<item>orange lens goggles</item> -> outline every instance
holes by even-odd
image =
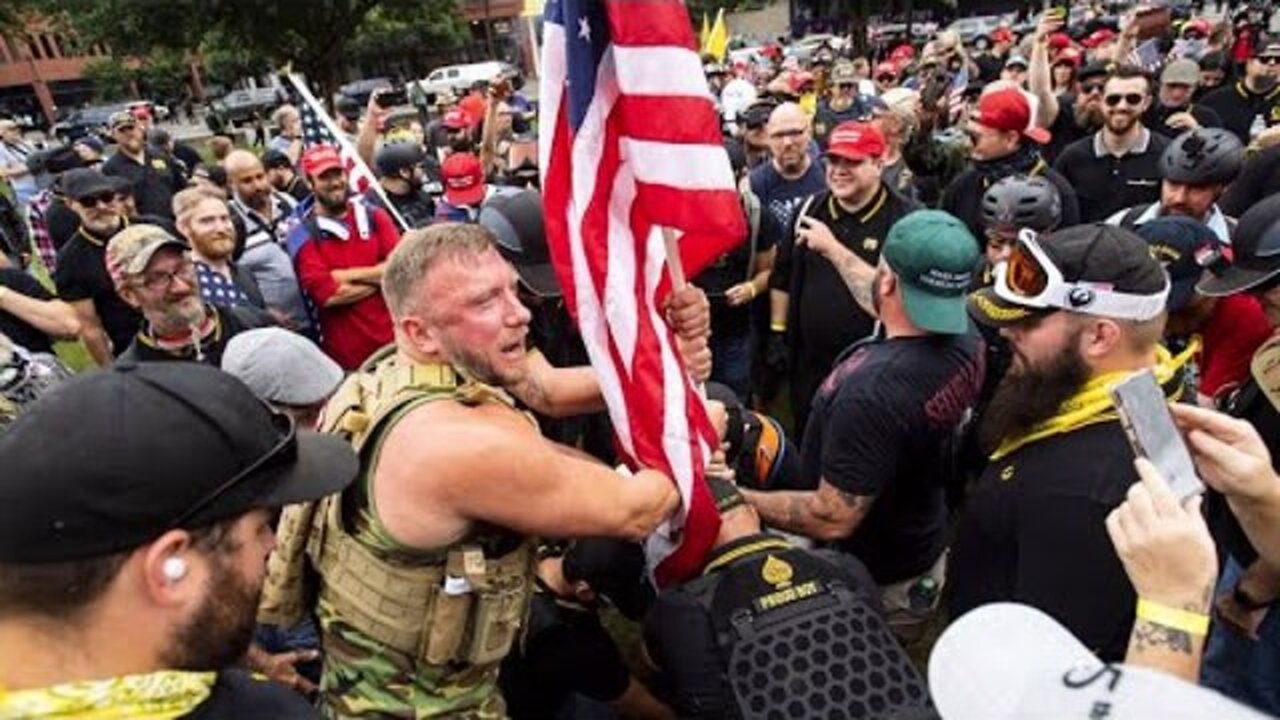
[[[1018,242],[1014,247],[1008,259],[1006,280],[1008,288],[1018,295],[1030,298],[1039,297],[1047,288],[1049,281],[1048,275],[1040,263],[1024,243]]]

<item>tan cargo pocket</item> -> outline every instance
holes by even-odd
[[[473,619],[473,630],[464,661],[478,665],[496,663],[507,655],[517,636],[523,617],[526,599],[525,584],[520,578],[508,578],[501,582],[491,582],[489,587],[477,593]]]
[[[435,602],[429,603],[422,656],[428,664],[441,665],[463,659],[460,654],[467,631],[475,597],[474,590],[463,578],[464,564],[463,551],[449,551],[446,562],[446,575],[442,586],[435,589]]]

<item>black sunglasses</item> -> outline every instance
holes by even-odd
[[[1104,87],[1104,83],[1091,83],[1087,84],[1081,84],[1080,89],[1082,95],[1089,95],[1101,92]]]
[[[113,192],[107,192],[90,195],[77,200],[77,202],[87,208],[93,208],[101,204],[108,204],[116,201],[118,195]]]
[[[1136,107],[1142,103],[1145,99],[1144,95],[1137,93],[1129,93],[1127,94],[1115,94],[1105,96],[1104,101],[1108,107],[1116,107],[1123,101],[1130,106]]]
[[[296,424],[292,417],[281,413],[273,413],[273,424],[285,431],[278,443],[260,457],[182,513],[169,524],[170,529],[180,528],[223,496],[257,474],[269,466],[280,465],[293,462],[297,456],[297,443]]]
[[[1271,66],[1276,65],[1280,65],[1280,56],[1268,56],[1266,57],[1261,57],[1257,58],[1259,62],[1265,65]]]
[[[877,82],[888,83],[896,81],[896,77],[891,75],[880,75],[875,78]]]

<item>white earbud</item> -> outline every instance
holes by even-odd
[[[175,583],[183,578],[187,574],[188,570],[187,564],[182,558],[176,557],[169,557],[163,563],[162,568],[162,572],[166,579],[171,583]]]

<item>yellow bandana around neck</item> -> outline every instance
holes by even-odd
[[[34,719],[125,720],[170,720],[190,713],[210,696],[217,673],[207,672],[162,671],[98,680],[79,681],[42,688],[9,692],[0,687],[0,720]]]
[[[1005,439],[991,456],[991,460],[999,460],[1026,445],[1050,436],[1067,433],[1090,425],[1118,419],[1109,391],[1112,386],[1130,375],[1132,371],[1120,371],[1103,374],[1092,378],[1075,394],[1062,403],[1056,415],[1038,424],[1022,435]],[[1197,337],[1179,355],[1173,356],[1162,346],[1157,346],[1157,362],[1153,370],[1157,382],[1163,387],[1200,351],[1200,343]],[[1182,389],[1180,384],[1169,396],[1169,400],[1177,400],[1181,395]]]

